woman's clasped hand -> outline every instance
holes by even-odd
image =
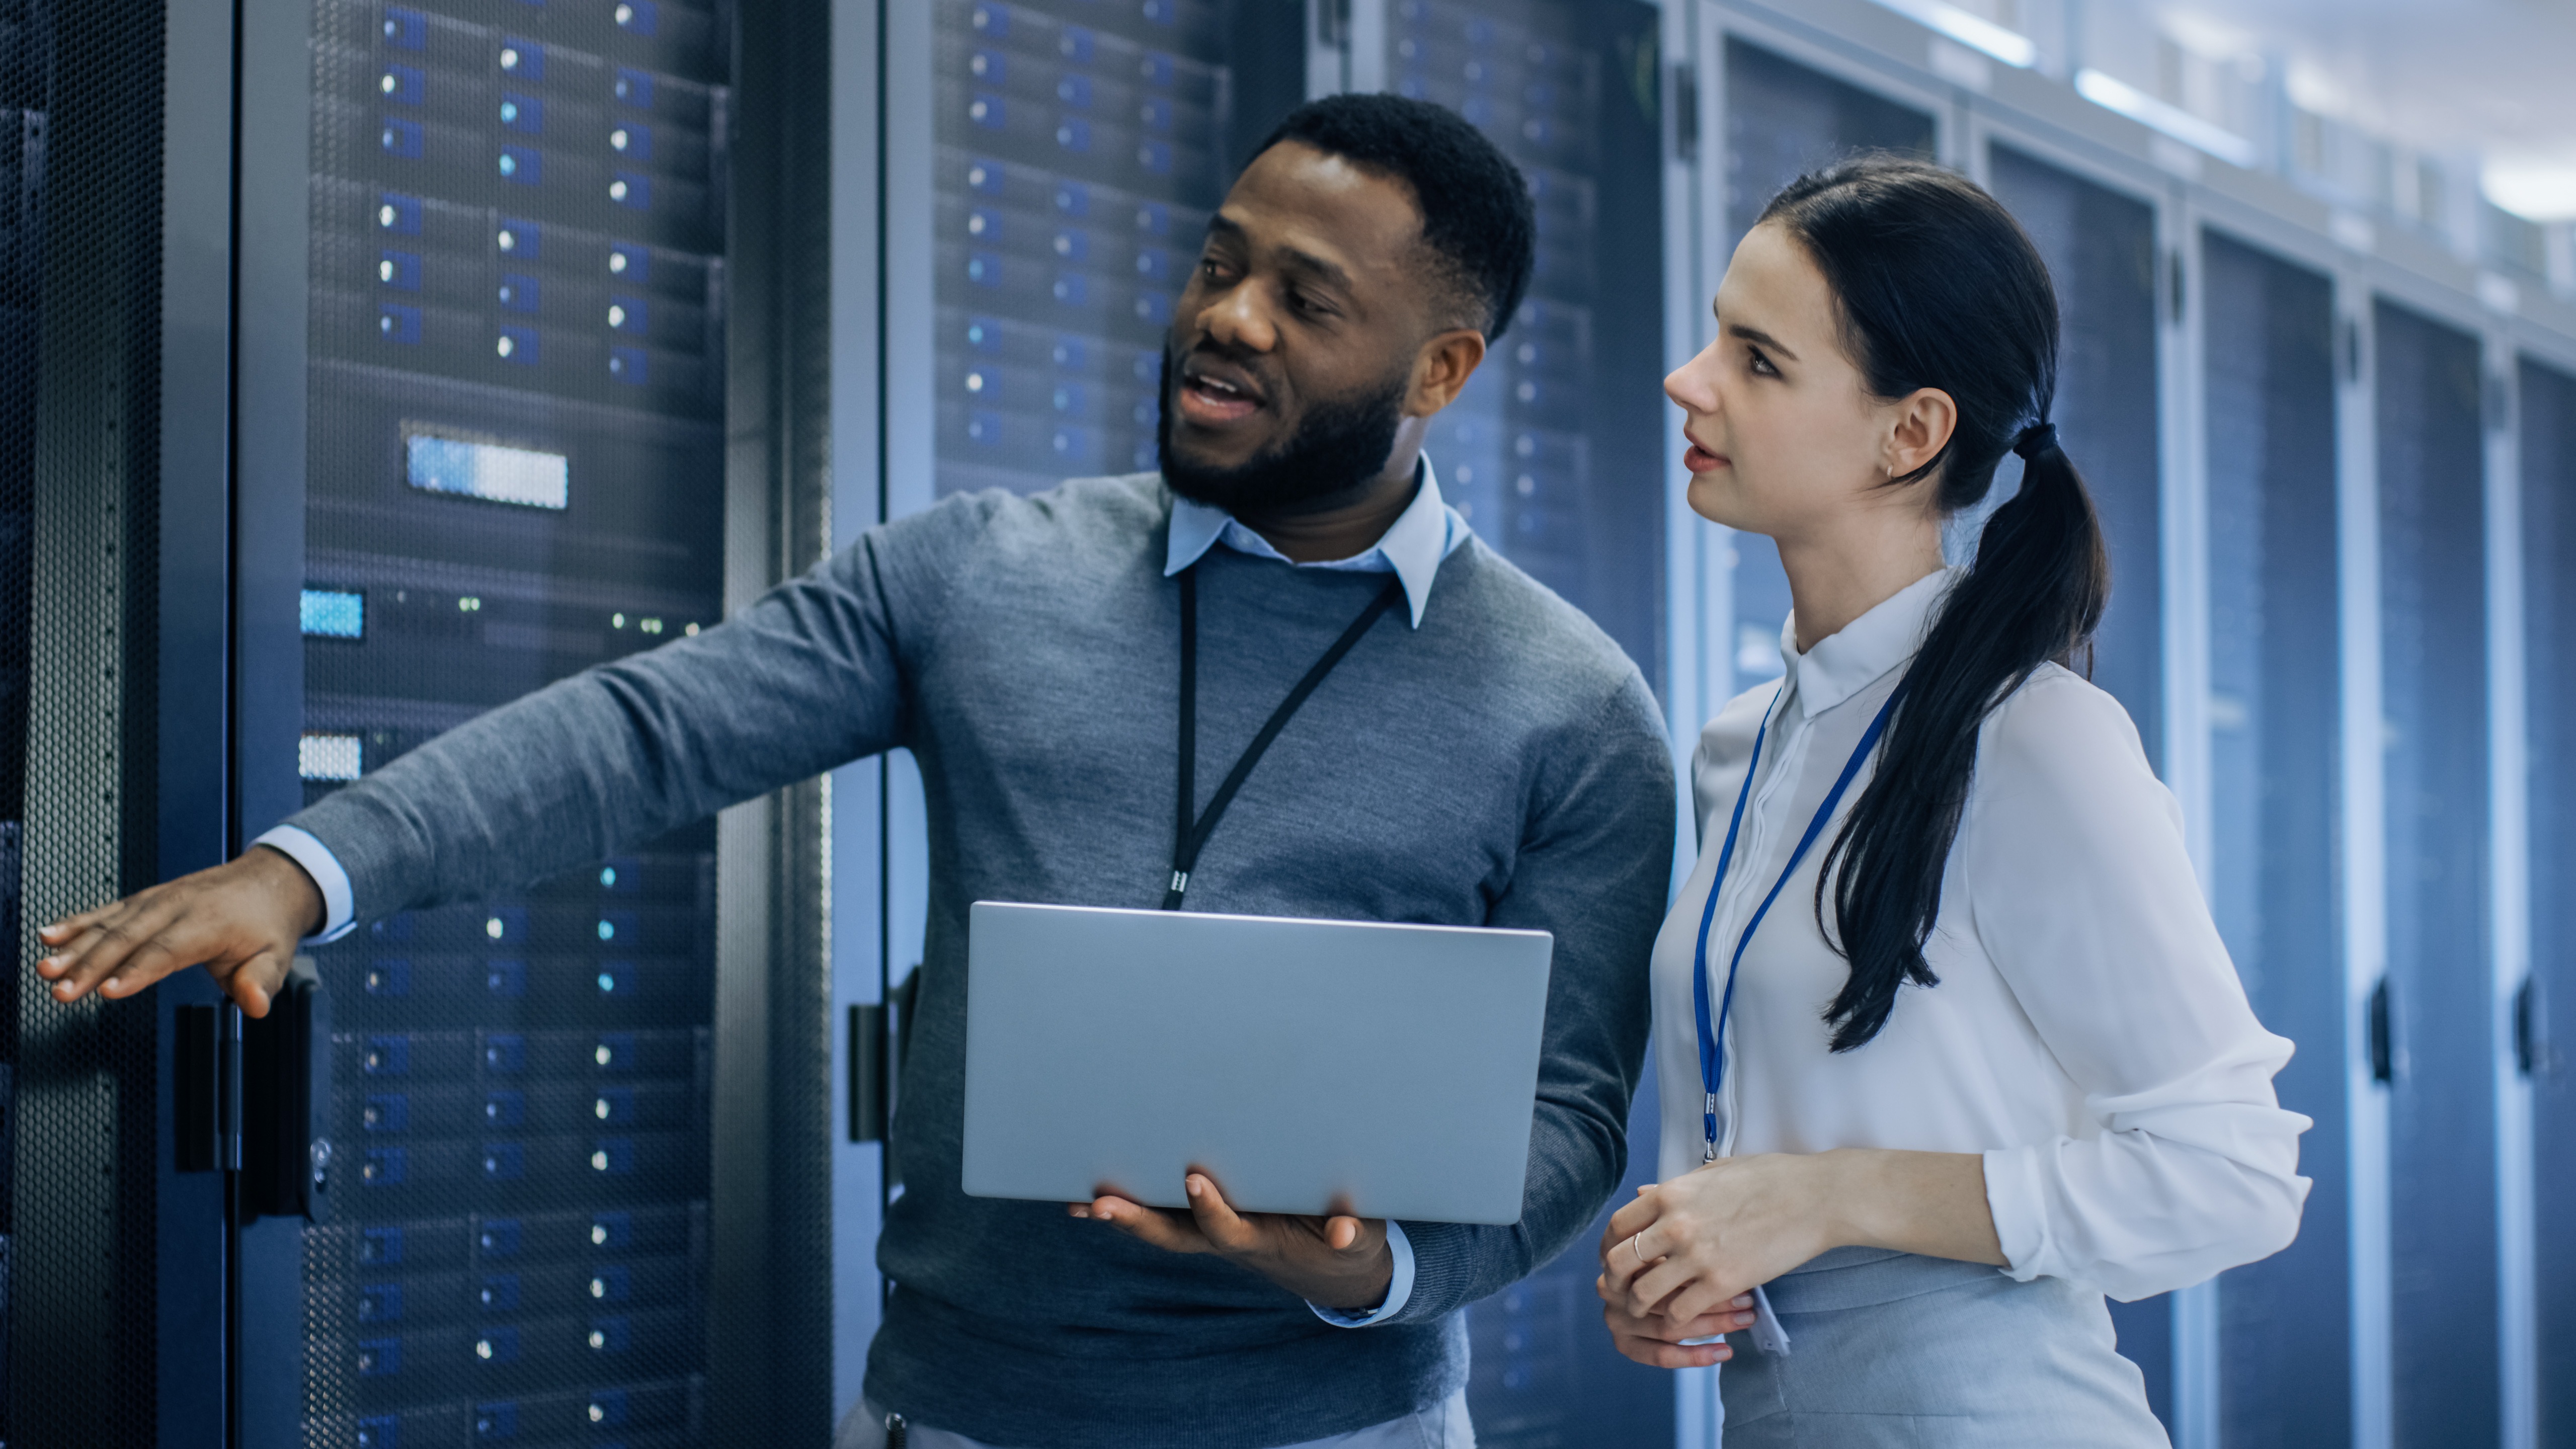
[[[1833,1247],[1825,1217],[1829,1209],[1815,1189],[1826,1165],[1823,1157],[1768,1154],[1711,1162],[1667,1182],[1639,1187],[1636,1198],[1613,1214],[1604,1235],[1599,1290],[1607,1305],[1636,1319],[1658,1318],[1669,1324],[1694,1322],[1741,1297],[1749,1309],[1749,1290]]]
[[[1749,1328],[1754,1321],[1752,1289],[1830,1247],[1813,1188],[1822,1158],[1771,1154],[1738,1159],[1720,1159],[1664,1183],[1641,1186],[1635,1198],[1612,1215],[1601,1242],[1602,1270],[1596,1283],[1615,1344],[1630,1359],[1657,1367],[1693,1367],[1722,1362],[1732,1355],[1726,1344],[1698,1341]]]
[[[1752,1290],[1836,1247],[1871,1247],[1999,1266],[2005,1262],[1986,1206],[1983,1161],[1977,1154],[1845,1148],[1814,1154],[1770,1153],[1714,1160],[1659,1184],[1645,1185],[1610,1218],[1600,1246],[1602,1269],[1596,1284],[1616,1346],[1632,1360],[1664,1368],[1724,1362],[1731,1354],[1724,1344],[1690,1342],[1751,1327]]]

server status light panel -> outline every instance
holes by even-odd
[[[693,636],[720,618],[729,18],[677,0],[319,0],[315,18],[304,730],[296,761],[309,800],[363,778],[427,739],[558,678]],[[336,1222],[307,1231],[306,1443],[384,1449],[491,1443],[669,1447],[703,1442],[715,837],[702,825],[516,894],[395,914],[316,954],[334,1005],[332,1136],[347,1167]]]

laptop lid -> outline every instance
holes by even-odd
[[[1074,1202],[1108,1189],[1150,1206],[1185,1207],[1184,1172],[1204,1169],[1237,1209],[1508,1225],[1520,1218],[1553,937],[1540,932],[976,902],[970,915],[962,1186],[967,1195]]]

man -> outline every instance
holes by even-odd
[[[301,937],[538,878],[854,758],[901,745],[919,756],[929,809],[932,886],[925,961],[896,1139],[907,1191],[888,1213],[878,1259],[896,1286],[844,1444],[871,1445],[901,1415],[916,1445],[1098,1446],[1466,1445],[1464,1306],[1541,1266],[1588,1224],[1623,1173],[1625,1118],[1647,1031],[1646,959],[1669,884],[1673,782],[1655,708],[1633,666],[1584,618],[1473,539],[1419,454],[1428,419],[1457,396],[1516,307],[1532,267],[1534,215],[1513,165],[1456,115],[1389,96],[1339,96],[1296,111],[1248,165],[1216,218],[1166,344],[1161,474],[1074,481],[1038,497],[964,496],[880,529],[705,635],[583,673],[457,729],[301,813],[238,860],[47,928],[57,998],[128,994],[186,963],[205,962],[249,1012],[263,1013]],[[1175,894],[1194,910],[1549,929],[1556,940],[1523,1218],[1511,1228],[1233,1214],[1212,1184],[1193,1178],[1188,1214],[1108,1198],[1067,1208],[965,1197],[959,1187],[967,905],[980,898],[1143,908]],[[1295,682],[1367,613],[1355,643],[1274,740],[1194,859],[1175,844],[1183,598],[1195,615],[1195,819]]]

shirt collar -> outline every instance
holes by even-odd
[[[1792,675],[1805,714],[1811,718],[1846,700],[1910,659],[1919,648],[1942,599],[1961,571],[1945,567],[1895,593],[1801,655],[1795,648],[1796,630],[1794,614],[1783,624],[1781,647],[1784,664]]]
[[[1425,454],[1418,463],[1419,486],[1412,501],[1375,545],[1358,555],[1340,560],[1294,564],[1256,533],[1222,509],[1175,495],[1169,529],[1165,575],[1170,577],[1193,565],[1218,543],[1248,556],[1326,571],[1396,573],[1407,596],[1412,626],[1419,628],[1441,562],[1466,541],[1469,531],[1464,519],[1443,500],[1431,462]]]

